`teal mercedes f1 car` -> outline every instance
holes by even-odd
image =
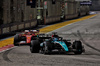
[[[81,53],[86,51],[85,50],[83,46],[81,41],[79,39],[78,41],[76,40],[72,43],[71,44],[70,40],[63,39],[63,38],[58,36],[58,35],[53,34],[52,36],[47,36],[49,35],[46,36],[45,34],[41,36],[39,35],[37,40],[32,40],[31,42],[30,49],[31,53],[36,53],[40,52],[44,54],[50,54],[55,51],[60,52],[66,52],[64,53],[70,52],[74,52],[76,54],[83,54]]]

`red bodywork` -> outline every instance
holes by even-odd
[[[26,35],[26,43],[31,43],[31,39],[32,35]]]
[[[24,32],[23,34],[19,34],[20,37],[24,37],[22,36],[26,37],[26,43],[31,43],[31,39],[32,37],[36,37],[39,33],[40,32]],[[23,44],[23,43],[22,42],[22,44]]]

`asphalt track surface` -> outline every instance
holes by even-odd
[[[94,17],[90,18],[89,19],[74,23],[63,27],[55,30],[51,32],[57,32],[61,34],[61,36],[65,38],[65,39],[69,39],[73,40],[71,41],[72,43],[75,39],[80,40],[81,40],[84,46],[86,51],[81,55],[74,55],[73,53],[63,54],[64,53],[60,54],[56,53],[50,55],[46,55],[38,53],[31,53],[29,49],[29,46],[20,46],[13,49],[7,51],[0,54],[0,66],[100,66],[100,13],[98,13],[98,15]]]

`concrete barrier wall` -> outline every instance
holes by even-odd
[[[31,8],[31,6],[27,6],[26,3],[27,0],[24,0],[24,4],[25,2],[24,7],[25,5],[24,14],[24,21],[29,20],[36,19],[37,13],[37,9],[35,8]]]
[[[6,24],[11,22],[10,15],[10,0],[3,0],[2,3],[3,1],[3,6],[2,4],[3,10],[3,18],[2,16],[3,20],[3,24]]]
[[[37,24],[36,16],[37,16],[36,8],[31,8],[31,6],[27,6],[26,1],[27,0],[2,0],[4,1],[0,1],[0,2],[4,3],[2,4],[3,10],[3,16],[2,14],[3,18],[2,16],[3,22],[2,26],[1,24],[0,27],[0,34],[2,34],[17,30],[19,30],[32,27],[36,26]]]
[[[37,20],[31,22],[31,27],[32,27],[37,25]]]
[[[24,29],[24,24],[19,24],[18,27],[18,29]]]
[[[1,31],[2,32],[0,28],[0,33],[1,34],[2,34]]]
[[[1,25],[0,26],[0,34],[1,34],[17,30],[19,30],[35,26],[37,25],[37,21],[36,19],[37,13],[37,9],[35,8],[31,8],[31,7],[26,5],[26,0],[2,0],[3,6],[2,5],[3,9],[3,16],[2,14],[3,18],[2,16],[3,20],[3,24]],[[67,3],[67,8],[65,8],[65,13],[64,11],[65,17],[65,19],[69,19],[73,18],[78,17],[79,13],[81,16],[84,15],[89,12],[89,7],[87,6],[81,6],[80,7],[79,2],[75,2],[75,0],[65,0],[65,3]],[[44,0],[47,1],[47,13],[45,17],[46,18],[45,20],[47,25],[47,23],[51,23],[55,22],[60,21],[61,17],[61,12],[62,14],[61,8],[61,4],[62,0],[56,0],[56,3],[54,4],[52,4],[52,0]],[[42,17],[44,18],[44,13]]]
[[[60,15],[61,14],[61,10],[60,7],[61,9],[60,4],[60,0],[56,0],[56,3],[54,4],[52,4],[52,0],[48,0],[47,3],[48,1],[47,8],[48,13],[47,17],[56,16]]]
[[[33,27],[37,25],[37,20],[32,20],[34,21],[24,22],[19,24],[15,24],[11,26],[8,26],[12,24],[10,24],[6,26],[5,25],[1,28],[0,29],[0,34],[8,33],[14,31],[23,29]]]
[[[92,2],[92,6],[90,6],[90,10],[93,11],[100,11],[100,0],[91,0]]]
[[[3,28],[3,33],[5,33],[9,32],[9,27],[5,27],[7,28]]]
[[[15,26],[11,26],[11,31],[13,31],[17,30],[17,25],[13,25]]]
[[[52,17],[46,18],[46,23],[48,24],[49,23],[53,23],[59,21],[60,21],[60,16],[55,16],[57,17]]]
[[[77,17],[78,17],[78,11],[77,13],[78,9],[77,11],[78,3],[76,1],[72,0],[65,0],[65,4],[67,4],[65,7],[65,19],[71,19]]]
[[[61,0],[56,0],[55,4],[52,4],[52,0],[47,0],[48,4],[47,5],[47,9],[48,15],[46,15],[46,25],[47,23],[51,23],[55,22],[60,21],[61,10],[60,1]]]
[[[84,15],[89,14],[90,9],[89,6],[85,5],[80,5],[80,2],[76,2],[75,0],[65,0],[65,3],[67,3],[67,7],[65,7],[65,19],[69,19],[74,18],[79,16],[83,16]]]

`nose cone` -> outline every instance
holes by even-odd
[[[31,39],[32,35],[27,35],[26,38],[27,38],[26,42],[29,43],[31,43]]]

